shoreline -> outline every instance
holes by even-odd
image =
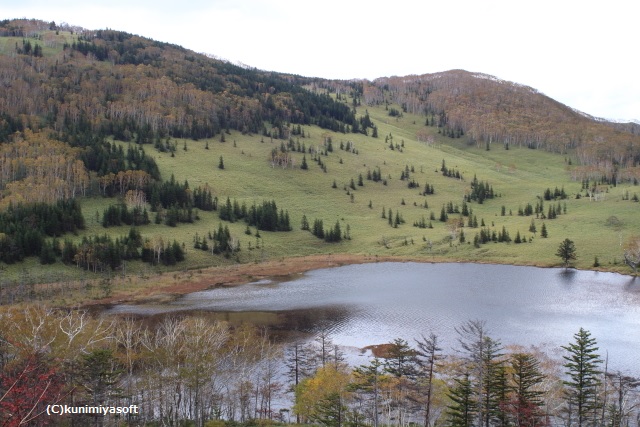
[[[164,303],[173,301],[181,296],[191,293],[215,288],[236,286],[260,280],[289,280],[295,276],[314,270],[351,265],[383,262],[452,263],[466,263],[506,265],[497,262],[485,261],[452,260],[445,257],[412,257],[351,254],[325,254],[283,258],[256,263],[210,267],[171,273],[165,273],[134,279],[136,285],[132,289],[126,285],[132,283],[131,277],[124,277],[112,296],[84,302],[80,305],[86,308],[122,304]],[[556,266],[536,265],[536,263],[516,265],[541,268],[560,268]],[[590,270],[594,271],[611,272],[603,270]],[[610,273],[623,274],[618,272]]]

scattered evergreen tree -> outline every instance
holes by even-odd
[[[315,219],[314,222],[312,230],[312,234],[317,237],[321,239],[325,238],[324,237],[324,230],[323,221],[320,219]]]
[[[342,233],[339,222],[337,219],[335,226],[331,229],[325,232],[324,235],[325,241],[331,243],[336,242],[340,242],[342,239]]]
[[[561,258],[566,268],[569,266],[569,262],[576,259],[576,250],[574,242],[570,239],[566,238],[560,245],[555,255]]]

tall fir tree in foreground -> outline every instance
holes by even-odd
[[[523,353],[516,353],[510,356],[510,366],[512,389],[512,394],[506,409],[509,415],[512,425],[523,427],[525,426],[532,427],[549,425],[544,412],[544,402],[543,398],[544,392],[540,390],[540,386],[546,377],[542,372],[540,367],[540,363],[533,354]]]
[[[600,405],[598,397],[598,388],[601,382],[599,378],[601,374],[599,368],[602,362],[597,352],[598,348],[595,338],[592,338],[590,332],[581,328],[574,336],[574,342],[562,347],[567,353],[564,357],[565,362],[564,366],[567,380],[563,381],[566,388],[567,418],[567,425],[580,427],[593,425],[597,424],[598,412]]]
[[[457,378],[454,380],[455,384],[448,395],[451,402],[446,411],[448,421],[446,425],[452,427],[473,427],[477,414],[477,406],[474,399],[473,387],[471,382],[469,373],[465,373],[462,378]]]

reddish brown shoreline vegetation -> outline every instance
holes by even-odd
[[[112,304],[127,302],[168,301],[185,294],[223,286],[233,286],[264,279],[284,279],[313,270],[347,265],[380,262],[427,262],[426,259],[388,256],[375,256],[352,254],[330,254],[328,255],[315,255],[299,257],[285,258],[258,263],[216,267],[173,273],[168,273],[135,279],[136,286],[130,289],[122,289],[123,285],[118,284],[116,292],[112,297],[98,299],[85,304],[89,305]],[[429,258],[428,262],[435,261]]]
[[[287,280],[295,276],[314,270],[356,264],[383,262],[410,262],[431,263],[444,262],[451,263],[458,262],[491,263],[496,261],[477,261],[453,260],[449,258],[432,256],[426,257],[384,256],[357,254],[319,254],[306,256],[283,258],[262,262],[219,266],[183,271],[166,272],[149,275],[130,275],[123,277],[113,277],[112,282],[112,294],[106,297],[92,297],[82,296],[77,300],[53,303],[64,306],[80,306],[91,307],[129,303],[138,304],[151,302],[156,303],[169,302],[183,295],[218,287],[234,286],[265,279],[276,280]],[[62,283],[50,283],[34,285],[38,288],[53,290],[56,294],[64,296],[63,288],[69,289],[68,294],[87,286],[85,281],[77,281],[72,284]],[[530,266],[545,267],[553,267],[531,263]],[[96,279],[92,285],[97,288],[100,280]]]

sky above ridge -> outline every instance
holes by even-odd
[[[640,3],[618,0],[599,2],[564,0],[541,0],[534,2],[455,0],[340,1],[242,0],[188,0],[181,2],[165,0],[100,0],[88,1],[66,0],[24,0],[18,1],[0,0],[0,19],[33,18],[80,26],[89,29],[111,28],[182,46],[189,49],[261,69],[318,77],[344,79],[422,74],[458,69],[484,73],[529,86],[571,107],[591,115],[616,120],[640,120],[640,81],[637,66],[640,62],[637,46],[637,20]]]

